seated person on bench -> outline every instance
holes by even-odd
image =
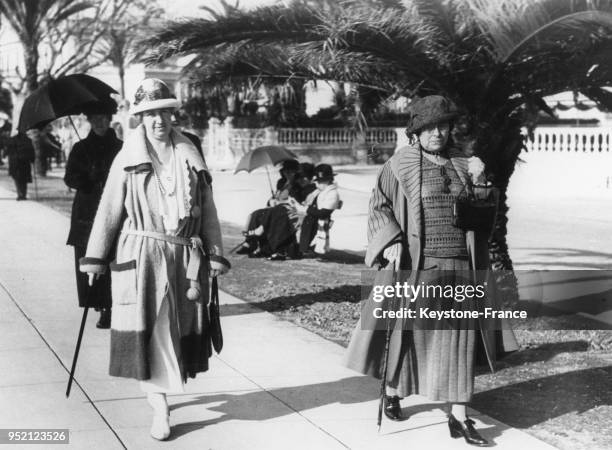
[[[270,207],[257,210],[250,215],[247,226],[247,231],[243,232],[247,238],[237,251],[238,254],[247,254],[251,257],[258,257],[269,256],[274,260],[282,260],[288,257],[298,257],[297,244],[295,237],[295,233],[301,219],[293,205],[302,203],[308,195],[316,189],[312,181],[314,173],[314,166],[309,163],[298,164],[297,161],[286,161],[281,170],[283,177],[277,184],[278,191],[269,202]]]
[[[327,164],[320,164],[315,169],[315,176],[314,180],[317,188],[317,194],[311,196],[313,197],[306,207],[298,205],[294,205],[299,212],[303,210],[306,214],[301,226],[299,249],[303,256],[313,256],[314,253],[323,254],[329,250],[329,231],[331,215],[335,209],[339,209],[342,203],[339,197],[337,185],[334,182],[334,174],[331,166]]]

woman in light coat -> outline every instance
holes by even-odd
[[[230,265],[222,256],[221,232],[205,163],[193,144],[171,125],[171,114],[179,105],[163,81],[147,78],[136,91],[133,113],[141,115],[142,123],[128,137],[112,165],[96,216],[85,256],[81,261],[81,271],[90,273],[90,280],[106,270],[112,247],[116,244],[116,260],[110,263],[113,302],[111,336],[110,375],[141,380],[141,386],[154,410],[151,434],[156,439],[165,439],[170,435],[169,414],[166,393],[181,392],[187,379],[208,369],[208,360],[212,353],[207,306],[209,278],[228,271]]]
[[[414,285],[445,282],[455,286],[464,282],[460,275],[467,273],[471,279],[486,272],[489,267],[487,234],[453,227],[453,204],[469,184],[468,159],[461,151],[452,147],[449,138],[453,120],[458,114],[452,102],[442,96],[428,96],[416,101],[412,106],[407,132],[411,138],[411,145],[398,150],[380,170],[370,201],[368,225],[368,244],[365,261],[368,266],[388,269],[377,272],[375,285],[389,285],[406,281]],[[487,441],[479,434],[466,414],[466,406],[471,400],[474,389],[474,368],[478,351],[482,351],[493,371],[497,354],[518,349],[512,331],[504,328],[498,323],[483,323],[479,320],[419,323],[408,318],[379,319],[373,313],[372,293],[353,334],[347,353],[347,365],[360,372],[381,378],[385,375],[384,414],[392,420],[404,420],[399,400],[408,395],[419,394],[433,401],[444,401],[450,404],[449,426],[451,437],[463,437],[471,445],[486,445]],[[386,307],[398,311],[402,306],[445,308],[439,299],[412,305],[406,297],[399,296],[386,303]],[[451,307],[456,310],[485,306],[466,302],[455,302],[455,297]],[[491,303],[495,299],[488,293],[485,301]]]

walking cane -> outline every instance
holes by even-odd
[[[67,399],[69,397],[73,380],[81,344],[89,308],[90,307],[85,305],[83,313],[79,332],[76,345],[75,352],[73,358],[70,374],[67,386],[66,395]],[[89,304],[89,299],[92,286],[88,286],[87,291],[87,305]]]
[[[379,404],[378,414],[377,418],[378,432],[380,432],[382,420],[382,416],[383,410],[386,387],[388,368],[388,361],[389,349],[391,333],[391,319],[387,314],[386,327],[385,344],[383,356],[383,370],[381,382]],[[392,310],[394,305],[393,299],[391,304]],[[393,278],[395,279],[395,275]]]

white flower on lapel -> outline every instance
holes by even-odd
[[[487,185],[487,182],[484,171],[485,170],[485,166],[482,160],[476,156],[473,156],[468,159],[468,173],[470,174],[471,180],[474,185]]]

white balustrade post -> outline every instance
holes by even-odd
[[[237,162],[232,148],[231,141],[234,135],[233,116],[227,116],[223,123],[223,141],[221,149],[222,150],[221,159],[223,165],[232,165]]]
[[[208,153],[206,156],[209,163],[218,159],[219,157],[219,150],[217,147],[217,138],[220,121],[216,117],[211,117],[208,121]]]
[[[265,145],[278,145],[279,142],[278,137],[278,132],[273,126],[269,126],[265,128],[265,138],[264,136]]]

